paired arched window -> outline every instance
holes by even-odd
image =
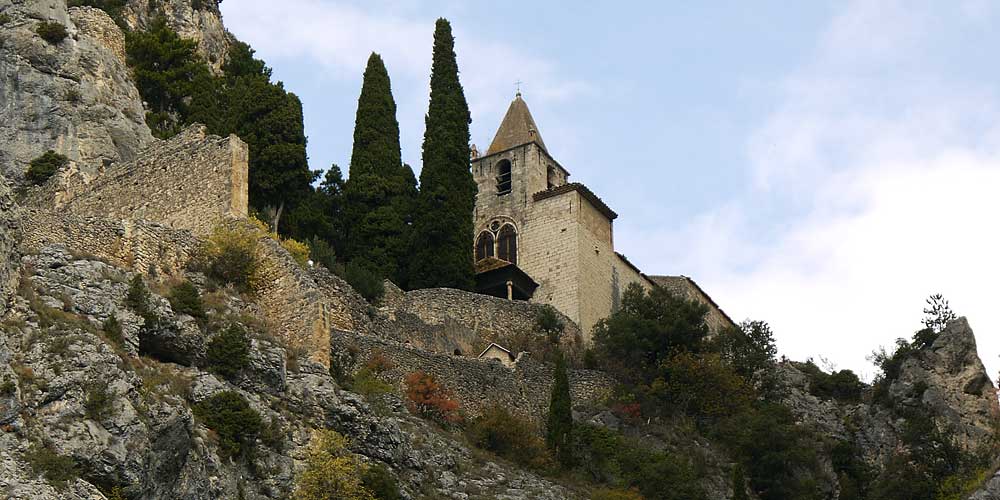
[[[494,252],[495,242],[493,234],[488,231],[483,231],[477,239],[475,253],[476,261],[478,261],[488,257],[494,257]]]
[[[499,230],[494,237],[494,232],[499,224],[495,222],[493,228],[482,231],[477,238],[475,244],[475,259],[477,262],[483,259],[496,256],[497,258],[515,264],[517,263],[517,232],[512,224],[505,224]]]
[[[497,257],[502,260],[515,264],[517,263],[517,242],[516,231],[513,226],[508,224],[502,227],[498,235],[497,242]]]
[[[497,194],[502,195],[510,193],[512,188],[512,184],[511,161],[504,159],[497,163],[497,175],[496,179],[497,185]]]

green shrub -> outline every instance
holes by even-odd
[[[132,279],[125,298],[125,305],[141,316],[150,311],[150,293],[143,279],[141,274],[136,274]]]
[[[574,427],[574,454],[578,459],[579,469],[595,482],[611,485],[618,488],[635,488],[646,498],[673,500],[692,500],[705,498],[705,494],[698,483],[695,471],[689,462],[681,456],[648,449],[607,428],[584,424]]]
[[[365,467],[347,448],[347,440],[334,430],[316,430],[306,451],[305,465],[296,476],[292,500],[371,500],[375,498],[362,481]]]
[[[205,314],[204,305],[200,294],[197,288],[189,281],[183,281],[171,289],[168,298],[172,308],[177,313],[187,314],[199,320],[205,320]]]
[[[115,314],[111,314],[108,318],[102,325],[102,330],[106,338],[116,346],[120,348],[124,346],[124,339],[122,327]]]
[[[0,26],[10,23],[12,19],[11,18],[8,14],[4,13],[0,14]]]
[[[860,402],[865,386],[853,371],[846,369],[827,374],[823,371],[810,360],[797,366],[806,374],[810,382],[810,393],[822,399],[831,399],[846,402]]]
[[[309,249],[315,263],[323,266],[329,271],[334,272],[337,268],[336,254],[334,248],[326,241],[317,237],[313,237],[308,240]]]
[[[52,150],[48,150],[44,154],[30,161],[29,168],[25,175],[27,181],[35,185],[40,185],[44,183],[60,169],[64,167],[69,161],[66,156],[56,153]]]
[[[72,457],[60,455],[50,447],[37,444],[32,444],[25,456],[35,474],[42,474],[49,483],[60,489],[64,488],[68,482],[76,479],[78,475],[77,464]]]
[[[472,420],[466,428],[466,432],[470,440],[475,446],[492,452],[508,460],[536,470],[544,470],[551,466],[551,459],[537,428],[527,421],[512,414],[501,406],[493,406],[485,411],[481,416]]]
[[[382,278],[355,261],[353,261],[347,264],[343,277],[345,281],[369,302],[372,303],[380,299],[384,293],[384,284]]]
[[[241,456],[249,454],[261,429],[261,418],[257,412],[251,408],[245,399],[238,393],[230,391],[225,391],[216,394],[195,405],[193,409],[196,416],[203,421],[206,426],[216,432],[219,438],[220,449],[226,456]]]
[[[644,498],[637,489],[633,488],[627,489],[616,488],[612,489],[599,489],[593,492],[590,496],[591,500],[644,500]]]
[[[262,426],[259,437],[262,443],[272,449],[279,452],[284,451],[286,444],[286,434],[278,418],[272,417]]]
[[[238,324],[233,324],[212,338],[206,349],[206,361],[208,369],[228,379],[232,379],[249,365],[249,355],[251,347],[251,343],[245,331]]]
[[[36,26],[36,33],[47,42],[53,45],[57,45],[63,41],[68,35],[66,28],[61,24],[57,22],[43,21]]]
[[[261,265],[257,252],[258,241],[262,234],[252,228],[240,226],[231,228],[219,227],[213,233],[201,246],[194,261],[195,267],[201,269],[212,279],[223,284],[230,284],[242,292],[253,292],[256,287]]]
[[[310,247],[307,245],[294,239],[288,238],[279,240],[282,246],[289,253],[299,266],[304,268],[307,266],[310,259]]]
[[[395,478],[386,467],[380,464],[376,464],[368,467],[361,477],[363,486],[371,492],[377,500],[400,500],[402,497],[399,487]]]
[[[543,333],[551,344],[558,344],[562,333],[565,327],[554,307],[550,305],[542,305],[535,318],[535,328],[538,332]]]
[[[5,396],[7,397],[15,395],[17,387],[15,382],[5,377],[3,382],[0,386],[0,396]]]
[[[84,407],[87,418],[99,422],[103,420],[110,415],[113,409],[113,395],[108,391],[106,386],[102,384],[93,384],[86,389],[86,397],[84,403]]]
[[[545,440],[548,447],[553,453],[563,467],[570,467],[573,461],[572,450],[572,405],[567,372],[565,361],[561,353],[557,356],[554,374],[554,382],[551,390],[549,411],[547,416]]]

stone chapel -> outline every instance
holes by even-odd
[[[684,276],[647,276],[614,249],[613,224],[618,215],[585,185],[569,181],[570,172],[551,156],[523,97],[518,91],[489,147],[481,156],[473,148],[472,173],[478,188],[474,212],[474,246],[477,291],[496,296],[552,305],[579,325],[588,343],[595,323],[617,310],[623,292],[629,284],[636,283],[647,289],[660,286],[708,305],[709,311],[706,321],[713,332],[734,323],[693,280]]]

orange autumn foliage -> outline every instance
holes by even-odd
[[[459,411],[460,404],[452,398],[452,394],[439,383],[433,375],[419,371],[407,375],[405,379],[406,393],[409,409],[413,412],[442,424],[454,424],[462,420]]]

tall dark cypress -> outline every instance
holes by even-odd
[[[471,174],[469,135],[470,114],[460,81],[450,23],[444,19],[438,19],[435,32],[429,109],[425,121],[426,127],[423,146],[423,166],[420,177],[420,189],[417,212],[415,216],[409,281],[410,288],[439,287],[473,289],[473,260],[472,249],[473,215],[476,187]]]
[[[564,467],[572,466],[572,451],[571,447],[572,425],[571,397],[569,388],[568,375],[565,360],[561,352],[558,352],[555,365],[554,382],[551,394],[549,412],[547,417],[546,436],[547,445],[553,452],[558,460]]]
[[[348,224],[346,242],[346,257],[382,277],[389,278],[401,285],[405,284],[405,259],[409,236],[407,224],[416,190],[412,171],[402,165],[400,149],[399,130],[389,76],[380,55],[372,53],[368,62],[358,103],[349,178],[345,186],[344,214]]]

